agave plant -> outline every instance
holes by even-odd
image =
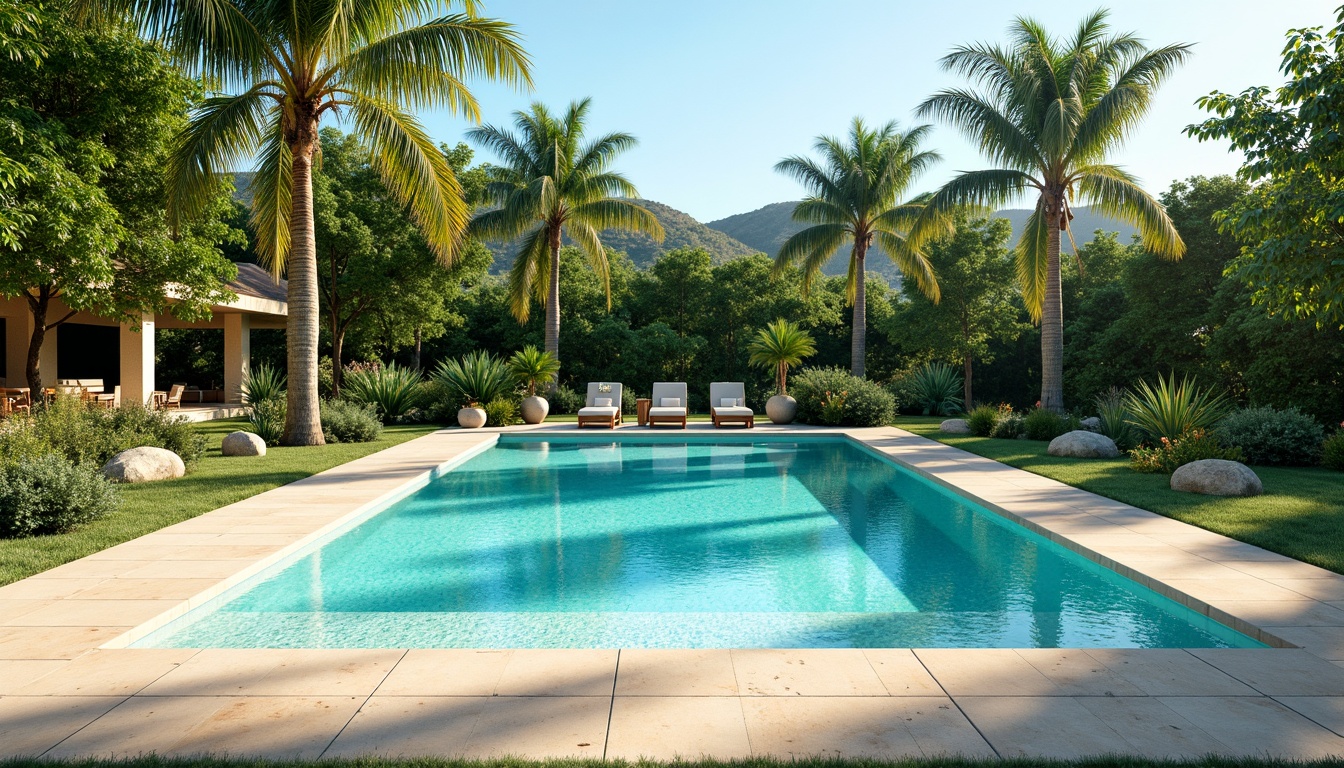
[[[243,379],[241,387],[243,404],[250,407],[254,407],[260,403],[276,400],[284,400],[286,396],[287,378],[281,371],[267,364],[260,364],[250,369]]]
[[[1125,396],[1125,406],[1128,412],[1126,422],[1139,430],[1148,440],[1157,441],[1163,438],[1174,440],[1197,430],[1208,430],[1231,411],[1231,404],[1224,394],[1215,394],[1212,390],[1200,389],[1192,378],[1183,378],[1178,384],[1173,373],[1167,378],[1158,377],[1155,387],[1141,380],[1134,391]]]
[[[811,356],[816,352],[815,342],[809,333],[788,320],[779,319],[759,331],[756,337],[749,345],[750,362],[755,365],[774,369],[778,393],[782,395],[787,394],[787,373],[789,368],[800,364],[804,358]]]
[[[963,377],[953,366],[941,363],[929,363],[911,372],[908,387],[918,404],[922,407],[924,415],[948,415],[962,409],[964,401],[961,395],[963,388]]]
[[[484,350],[465,354],[460,360],[442,360],[432,375],[432,380],[445,391],[462,402],[473,407],[495,400],[509,391],[512,383],[512,377],[507,365]]]
[[[420,403],[422,378],[420,372],[412,368],[391,364],[385,366],[346,370],[342,384],[342,397],[354,403],[372,405],[385,423],[401,418]]]
[[[534,345],[528,345],[510,357],[507,363],[510,372],[517,384],[525,387],[528,397],[535,396],[538,387],[553,382],[560,369],[560,362],[551,352],[539,349]]]
[[[1099,433],[1110,438],[1122,450],[1127,450],[1135,446],[1138,441],[1135,428],[1128,422],[1129,412],[1126,404],[1127,392],[1119,387],[1113,387],[1096,396],[1095,405],[1100,423]]]

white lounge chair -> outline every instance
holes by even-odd
[[[683,429],[686,428],[688,411],[687,396],[687,384],[680,382],[657,382],[652,385],[651,406],[648,413],[648,426],[654,427],[660,424],[676,425]]]
[[[754,428],[754,411],[745,405],[745,395],[744,384],[740,382],[712,382],[710,386],[711,417],[716,428],[729,424],[740,424],[747,428]]]
[[[585,407],[578,410],[578,427],[582,428],[587,425],[602,426],[614,429],[621,421],[621,402],[623,386],[619,383],[601,382],[591,382],[588,384]]]

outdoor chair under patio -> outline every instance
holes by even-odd
[[[754,428],[754,411],[745,405],[745,391],[744,384],[740,382],[711,382],[710,389],[711,415],[714,426],[718,428],[730,424],[739,424],[747,428]]]
[[[652,428],[660,424],[677,426],[686,429],[688,411],[687,402],[687,385],[682,382],[657,382],[653,384],[651,398],[652,403],[648,413],[648,426]]]
[[[619,383],[599,382],[590,382],[588,386],[585,407],[578,410],[578,427],[590,426],[602,426],[614,429],[621,421],[621,404],[623,385]]]

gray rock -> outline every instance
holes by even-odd
[[[1082,419],[1080,423],[1084,429],[1090,432],[1099,432],[1101,427],[1101,421],[1099,417],[1092,416]]]
[[[265,456],[267,449],[265,442],[259,435],[244,431],[236,431],[224,436],[221,445],[221,453],[225,456]]]
[[[1050,442],[1048,449],[1049,455],[1060,457],[1085,458],[1115,458],[1121,455],[1117,446],[1109,437],[1085,430],[1074,430],[1059,436]]]
[[[182,477],[185,473],[185,464],[175,452],[158,447],[142,446],[120,452],[105,464],[101,471],[104,476],[115,482],[134,483],[147,482]]]
[[[1247,466],[1239,462],[1217,459],[1206,459],[1192,462],[1176,469],[1171,478],[1170,486],[1173,490],[1215,496],[1255,496],[1263,493],[1263,484],[1256,474]]]
[[[949,434],[971,434],[970,428],[966,419],[955,418],[946,420],[940,423],[940,431]]]

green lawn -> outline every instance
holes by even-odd
[[[943,435],[937,430],[941,419],[929,417],[901,417],[895,426],[977,454],[1273,551],[1344,574],[1344,474],[1321,468],[1253,467],[1265,486],[1265,495],[1248,498],[1219,498],[1172,491],[1169,487],[1170,475],[1140,474],[1129,469],[1128,459],[1106,460],[1067,459],[1048,456],[1046,442]]]
[[[209,449],[197,466],[182,479],[119,487],[123,505],[117,513],[66,534],[0,541],[0,586],[90,554],[172,524],[432,432],[440,427],[428,425],[386,427],[379,440],[370,443],[336,444],[320,447],[271,447],[265,457],[223,457],[218,450],[223,435],[246,427],[245,418],[210,421],[197,426],[209,441]]]

